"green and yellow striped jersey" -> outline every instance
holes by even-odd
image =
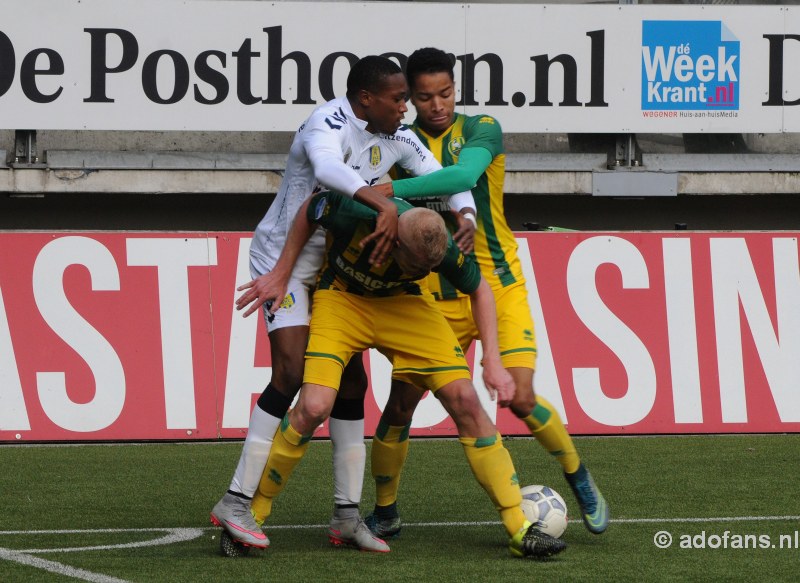
[[[326,261],[320,274],[317,285],[318,289],[334,289],[364,296],[388,296],[402,294],[421,295],[421,291],[417,278],[407,276],[390,256],[379,268],[369,263],[369,256],[375,244],[369,244],[362,249],[359,244],[362,239],[374,231],[376,220],[376,212],[350,198],[334,192],[323,192],[312,197],[307,213],[308,220],[327,228],[327,244]],[[468,294],[474,292],[480,284],[480,272],[474,260],[463,255],[450,237],[447,250],[441,264],[435,269],[462,292]],[[413,207],[408,202],[393,198],[400,214]]]
[[[480,177],[472,191],[476,204],[478,228],[476,232],[474,254],[483,275],[493,289],[506,287],[523,279],[521,266],[517,253],[517,243],[505,218],[503,192],[505,161],[502,130],[496,119],[485,115],[467,116],[457,112],[454,122],[447,130],[437,137],[430,136],[415,123],[410,127],[440,162],[445,167],[457,164],[461,151],[468,148],[484,148],[492,154],[492,161]],[[460,293],[445,279],[432,274],[428,281],[429,288],[437,299],[456,298]],[[452,229],[453,222],[438,199],[413,198],[409,200],[413,205],[430,207],[442,212]],[[396,166],[394,170],[398,179],[409,176]]]

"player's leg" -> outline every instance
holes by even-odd
[[[407,456],[409,445],[409,433],[413,414],[424,392],[412,385],[393,379],[389,397],[373,437],[371,455],[371,469],[376,489],[376,502],[373,512],[364,519],[372,533],[382,538],[391,538],[399,535],[402,525],[397,506],[397,498],[401,474]]]
[[[525,407],[514,411],[530,429],[532,435],[562,466],[565,478],[578,502],[585,527],[594,534],[601,534],[607,529],[610,517],[610,510],[606,501],[578,454],[571,437],[564,426],[559,414],[546,398],[536,395],[532,408]],[[531,412],[525,418],[520,414],[527,409]],[[516,369],[509,369],[513,376]],[[531,389],[530,394],[535,394]]]
[[[561,464],[564,471],[568,473],[575,472],[581,463],[572,439],[563,424],[558,413],[549,402],[542,398],[535,396],[533,388],[533,378],[534,372],[532,368],[522,367],[506,367],[515,382],[516,391],[510,407],[513,413],[525,423],[532,435],[542,447]]]
[[[276,479],[282,480],[286,472],[290,472],[296,463],[295,458],[303,453],[297,449],[303,447],[304,431],[311,431],[331,413],[344,368],[354,355],[362,352],[369,346],[363,338],[370,338],[374,315],[367,310],[358,296],[329,290],[316,291],[304,372],[304,386],[297,406],[290,413],[277,435],[259,487],[253,499],[252,508],[256,519],[263,520],[270,514],[273,497],[280,491]],[[333,543],[354,546],[363,550],[386,552],[390,549],[383,541],[372,536],[355,508],[354,516],[332,523],[329,534]],[[309,397],[302,397],[306,386],[329,388],[333,397],[329,403],[323,399],[324,391],[317,389],[309,390]],[[314,411],[318,415],[309,417]]]
[[[271,513],[273,499],[281,492],[294,469],[305,453],[314,431],[329,415],[336,397],[336,389],[311,383],[305,383],[301,390],[297,405],[285,415],[275,436],[256,494],[252,502],[252,508],[255,519],[262,523]]]
[[[456,336],[429,294],[418,296],[405,296],[396,300],[387,299],[381,309],[381,327],[377,330],[376,345],[393,362],[393,377],[434,393],[457,424],[459,437],[473,473],[496,507],[506,529],[512,537],[509,544],[513,554],[548,556],[564,549],[564,542],[541,533],[526,521],[520,506],[521,496],[516,471],[495,427],[484,410],[470,380],[471,374]]]
[[[330,527],[335,530],[342,530],[341,521],[349,522],[360,517],[359,505],[361,500],[366,459],[366,448],[364,442],[364,398],[368,383],[363,364],[363,353],[353,357],[345,368],[342,376],[340,389],[329,419],[329,430],[333,448],[334,494],[334,510]]]
[[[464,379],[451,382],[435,391],[436,396],[456,423],[461,443],[473,474],[492,501],[509,536],[509,548],[514,556],[526,556],[547,557],[563,551],[567,546],[564,542],[539,531],[536,527],[526,520],[520,506],[521,498],[518,477],[509,453],[502,443],[502,438],[484,410],[470,381]]]
[[[459,436],[470,464],[477,479],[489,494],[499,512],[509,533],[516,533],[524,523],[524,514],[519,506],[521,499],[519,486],[510,456],[498,438],[496,429],[481,405],[470,379],[471,374],[459,342],[430,294],[418,296],[405,296],[395,301],[386,300],[382,305],[381,328],[377,337],[379,349],[393,362],[393,378],[433,392],[457,425]]]
[[[602,533],[608,526],[609,512],[607,503],[580,459],[573,441],[555,408],[545,399],[534,394],[534,373],[536,357],[536,347],[533,322],[530,313],[525,285],[517,285],[495,292],[498,315],[498,333],[503,364],[515,380],[516,392],[510,408],[515,415],[524,422],[537,442],[559,462],[567,480],[579,504],[584,523],[588,530],[596,534]]]
[[[275,330],[269,334],[272,362],[272,376],[270,382],[259,398],[254,409],[240,460],[230,486],[229,490],[240,493],[249,498],[253,495],[260,479],[274,434],[301,386],[303,366],[302,354],[308,338],[308,326],[294,326]]]
[[[274,317],[264,316],[269,334],[272,363],[272,376],[270,382],[259,398],[251,415],[247,436],[235,471],[227,492],[211,511],[212,523],[222,526],[235,541],[248,545],[265,548],[270,543],[252,516],[250,508],[251,500],[257,488],[268,457],[275,433],[302,383],[303,365],[303,355],[308,339],[308,291],[300,281],[292,281],[290,285],[292,304],[288,309],[280,309]]]
[[[487,492],[499,513],[508,533],[512,535],[521,528],[525,520],[520,506],[521,498],[516,472],[510,457],[495,427],[482,407],[474,388],[469,380],[459,378],[438,389],[434,393],[457,426],[459,437],[471,468],[477,480]]]
[[[372,444],[371,462],[372,474],[376,484],[376,505],[372,513],[365,520],[373,533],[384,538],[390,538],[399,534],[402,524],[397,506],[397,499],[401,474],[407,455],[409,444],[409,432],[413,414],[425,391],[393,378],[390,395],[377,428]],[[436,301],[435,305],[444,317],[456,337],[465,355],[471,344],[478,336],[477,328],[472,317],[469,296],[461,296],[457,298]]]

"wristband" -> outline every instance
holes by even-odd
[[[465,212],[467,213],[462,213],[462,216],[466,219],[472,222],[475,228],[477,229],[477,224],[476,215],[472,212]]]

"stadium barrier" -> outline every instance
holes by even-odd
[[[797,432],[800,422],[800,266],[797,233],[673,232],[654,233],[529,232],[517,234],[534,317],[539,351],[536,388],[561,411],[573,434]],[[200,439],[235,438],[244,435],[253,402],[271,377],[268,343],[259,315],[244,319],[234,310],[235,287],[248,280],[249,233],[148,233],[0,232],[0,441]],[[367,430],[371,433],[387,397],[390,363],[373,351],[366,360],[372,385],[367,398]],[[413,435],[455,435],[455,429],[434,397],[426,396],[414,418]],[[524,426],[489,400],[481,382],[479,346],[469,354],[479,395],[504,434],[526,434]]]

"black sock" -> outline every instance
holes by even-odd
[[[375,505],[374,514],[377,518],[382,519],[388,519],[395,518],[399,516],[397,508],[397,504],[398,503],[394,502],[387,506],[381,506]]]

